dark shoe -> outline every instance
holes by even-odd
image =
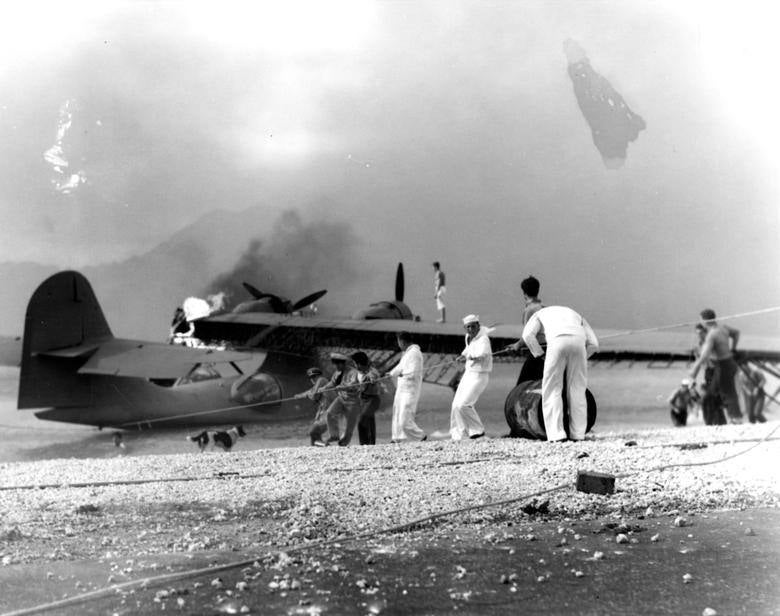
[[[345,447],[349,445],[349,441],[341,440],[338,441],[338,446],[343,447]]]
[[[470,439],[475,440],[481,438],[485,436],[485,433],[483,432],[478,434],[472,435],[469,437]]]
[[[427,441],[428,439],[428,435],[426,434],[422,437],[421,442],[423,441]]]

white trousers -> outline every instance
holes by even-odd
[[[451,425],[450,432],[452,440],[458,441],[465,438],[484,433],[484,427],[475,409],[475,404],[488,385],[489,373],[485,372],[466,371],[463,376],[457,388],[451,407]]]
[[[547,350],[545,358],[542,385],[542,407],[547,441],[565,440],[567,436],[563,424],[563,399],[562,401],[564,370],[567,374],[566,391],[569,414],[569,431],[571,439],[578,440],[584,439],[587,423],[587,405],[586,398],[587,376],[587,359],[584,336],[559,336],[547,341]]]
[[[411,391],[406,391],[397,389],[394,398],[391,431],[391,439],[395,441],[406,440],[421,440],[425,435],[424,431],[417,425],[415,419],[417,407],[420,396],[421,390]]]

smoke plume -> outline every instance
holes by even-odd
[[[217,276],[205,290],[206,294],[225,292],[227,308],[231,308],[243,301],[252,299],[243,287],[241,282],[248,282],[262,291],[288,298],[293,302],[315,291],[333,288],[342,290],[353,285],[357,274],[355,251],[358,241],[349,224],[342,221],[316,220],[305,222],[297,211],[291,209],[281,214],[273,226],[267,238],[251,240],[248,247],[231,270]],[[327,304],[328,295],[323,303]]]

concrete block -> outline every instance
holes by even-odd
[[[615,486],[615,476],[610,474],[591,471],[578,471],[576,487],[578,491],[589,493],[604,494],[613,494]]]

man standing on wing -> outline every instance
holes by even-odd
[[[563,408],[562,393],[564,385],[564,370],[567,375],[565,386],[569,410],[569,437],[573,440],[583,440],[587,426],[587,403],[586,399],[587,377],[587,360],[598,348],[598,341],[592,329],[584,318],[571,308],[560,306],[550,306],[539,310],[532,315],[523,330],[522,337],[534,357],[545,355],[542,383],[542,407],[547,441],[561,441],[567,438],[563,423]],[[546,355],[537,339],[539,332],[544,332],[547,345]]]
[[[487,328],[481,327],[478,315],[469,315],[462,320],[466,331],[465,342],[466,346],[461,355],[466,361],[465,370],[455,393],[451,409],[451,427],[450,432],[452,440],[458,441],[464,438],[477,439],[485,435],[484,427],[475,408],[475,404],[488,385],[489,375],[492,369],[492,350]]]
[[[440,263],[437,261],[432,263],[435,272],[434,281],[434,298],[436,302],[436,306],[440,316],[436,321],[442,323],[446,322],[446,307],[444,299],[444,296],[446,292],[446,278],[444,273],[440,267]]]
[[[413,343],[412,336],[407,332],[403,331],[397,334],[397,343],[403,354],[400,361],[389,373],[391,377],[397,377],[396,393],[394,397],[391,436],[391,442],[398,443],[407,440],[426,440],[427,436],[421,428],[416,424],[415,417],[422,387],[423,371],[423,356],[419,346]]]

